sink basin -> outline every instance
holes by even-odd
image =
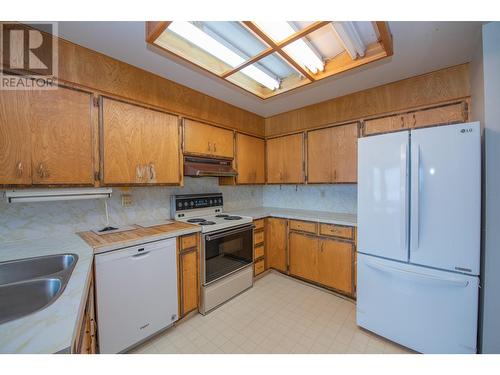
[[[8,284],[0,286],[0,323],[19,318],[26,315],[39,310],[49,305],[58,296],[62,286],[61,279],[57,278],[44,278]]]
[[[59,254],[53,255],[22,259],[0,263],[0,324],[12,320],[20,318],[45,308],[55,301],[62,293],[67,284],[78,259],[77,254]]]
[[[61,272],[73,266],[76,261],[77,256],[73,254],[59,254],[55,255],[45,256],[40,257],[28,258],[6,262],[0,263],[0,285],[10,283],[46,276]]]

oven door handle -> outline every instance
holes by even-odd
[[[247,231],[256,227],[253,223],[252,225],[246,226],[245,227],[229,231],[225,231],[217,234],[211,235],[206,235],[205,237],[206,241],[211,241],[220,238],[230,235],[239,233]]]

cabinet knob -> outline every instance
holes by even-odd
[[[142,181],[143,177],[143,169],[142,165],[137,165],[136,168],[136,180],[141,181]]]
[[[214,147],[213,150],[215,153],[217,149],[216,148],[216,143],[214,143]]]
[[[40,178],[45,178],[49,176],[49,174],[48,170],[46,170],[42,162],[40,162],[37,171]]]
[[[208,150],[210,153],[211,149],[211,144],[212,143],[208,142]]]
[[[149,165],[149,179],[151,182],[156,180],[156,175],[154,165],[155,164],[151,163]]]

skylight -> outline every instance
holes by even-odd
[[[161,21],[159,22],[147,22],[147,42],[199,67],[260,97],[265,99],[358,66],[392,55],[392,39],[385,22],[277,21],[238,22],[234,21]]]

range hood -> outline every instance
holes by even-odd
[[[232,161],[223,159],[207,158],[186,156],[184,159],[184,176],[199,177],[232,177],[237,176],[238,173],[232,168]]]

